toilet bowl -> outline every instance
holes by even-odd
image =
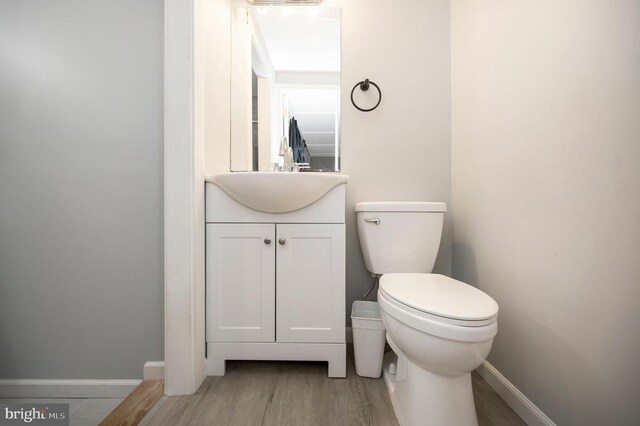
[[[381,275],[378,299],[388,342],[393,351],[385,355],[383,374],[399,423],[404,426],[455,425],[477,425],[470,373],[484,361],[490,351],[497,328],[498,305],[492,298],[478,289],[448,277],[431,273],[440,241],[445,204],[441,203],[357,203],[356,207],[360,240],[367,267],[372,274]]]
[[[497,331],[497,304],[487,295],[472,287],[441,275],[429,274],[388,274],[382,276],[378,296],[383,322],[387,331],[387,340],[396,357],[387,356],[385,360],[384,376],[398,419],[402,425],[477,425],[470,373],[484,361],[490,350]],[[408,296],[401,291],[401,287],[423,287],[417,294],[413,288],[410,298],[398,299]],[[443,294],[437,290],[438,284],[458,290],[450,294]],[[460,297],[465,307],[447,305],[455,302]],[[417,301],[422,297],[428,299],[429,305],[420,305]],[[446,308],[456,308],[455,312]]]

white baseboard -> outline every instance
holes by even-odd
[[[143,380],[164,380],[164,376],[165,362],[163,361],[149,361],[145,363],[143,373]]]
[[[124,398],[136,388],[141,382],[141,380],[51,380],[45,379],[41,380],[37,379],[0,379],[0,397],[5,398]]]
[[[484,361],[482,365],[476,370],[485,380],[505,401],[529,426],[556,426],[556,424],[530,400],[507,379],[494,367],[489,362]]]

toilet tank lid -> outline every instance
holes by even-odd
[[[355,206],[356,212],[446,212],[446,203],[440,202],[358,202]]]

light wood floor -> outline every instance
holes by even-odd
[[[383,379],[369,379],[356,376],[352,353],[350,349],[346,379],[328,379],[326,363],[266,362],[227,362],[227,371],[225,377],[208,377],[195,395],[180,397],[168,397],[149,421],[148,425],[210,425],[241,426],[264,425],[282,426],[327,425],[368,425],[393,426],[398,424]],[[479,375],[473,373],[473,383],[479,425],[509,426],[525,424]]]
[[[162,397],[164,393],[164,380],[145,380],[138,386],[100,423],[100,426],[110,426],[115,425],[119,426],[138,425],[150,410]]]

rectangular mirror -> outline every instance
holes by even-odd
[[[295,163],[306,164],[313,171],[339,171],[341,38],[341,8],[315,6],[265,6],[267,7],[232,8],[231,16],[231,171],[270,171],[283,166],[287,146]]]

